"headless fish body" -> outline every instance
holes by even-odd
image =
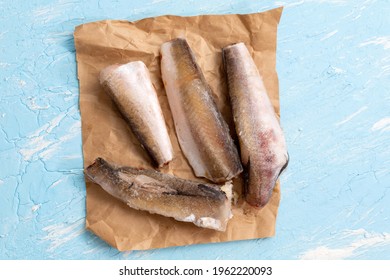
[[[93,181],[101,186],[106,192],[124,202],[130,207],[139,210],[143,210],[173,218],[179,221],[191,222],[200,227],[208,228],[220,231],[225,231],[228,220],[232,217],[231,208],[232,184],[229,182],[222,186],[210,184],[205,184],[193,181],[183,179],[170,175],[161,173],[154,170],[140,170],[130,167],[122,167],[116,166],[108,162],[101,158],[97,158],[94,163],[85,169],[85,174]]]
[[[206,81],[196,61],[193,53],[185,39],[178,38],[163,44],[160,51],[162,56],[161,65],[162,76],[172,114],[179,143],[183,152],[197,177],[204,177],[214,182],[224,182],[236,176],[242,172],[242,167],[237,149],[229,133],[229,129],[217,107],[213,99],[211,90]]]
[[[126,121],[142,145],[157,165],[160,167],[172,160],[173,156],[173,150],[157,95],[150,78],[148,70],[144,63],[140,61],[135,61],[122,65],[112,65],[102,70],[100,74],[100,82],[103,87],[117,106]]]
[[[244,43],[238,43],[226,47],[222,49],[230,99],[231,100],[236,132],[237,132],[240,144],[241,160],[244,166],[247,179],[245,193],[246,199],[249,204],[256,207],[263,207],[269,200],[271,196],[277,180],[280,174],[287,165],[288,161],[288,155],[284,136],[273,107],[265,89],[262,78],[249,52]]]

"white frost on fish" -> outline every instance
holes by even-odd
[[[161,173],[154,170],[141,170],[130,167],[120,166],[107,162],[101,158],[97,158],[94,163],[85,169],[85,173],[88,178],[99,185],[109,194],[124,202],[133,209],[147,211],[152,214],[157,214],[173,218],[179,221],[187,222],[191,222],[198,226],[212,229],[220,231],[225,231],[228,222],[232,216],[231,205],[231,182],[228,182],[222,190],[221,185],[216,185],[187,180],[170,175]]]
[[[169,162],[173,159],[173,150],[162,111],[158,99],[157,93],[151,81],[149,71],[145,64],[141,61],[135,61],[120,65],[110,65],[102,70],[99,77],[100,83],[108,95],[116,105],[127,123],[141,144],[145,149],[156,164],[160,167]]]
[[[169,104],[174,122],[176,133],[181,149],[188,161],[197,177],[204,177],[214,182],[224,182],[233,178],[242,172],[242,168],[237,149],[229,132],[229,128],[222,116],[213,97],[212,91],[205,78],[193,52],[185,39],[181,38],[177,38],[163,44],[160,49],[161,57],[161,70],[162,78],[166,91]]]
[[[251,205],[257,207],[262,207],[266,205],[271,197],[277,181],[281,173],[288,164],[288,156],[286,143],[284,135],[279,123],[279,121],[264,84],[262,75],[244,43],[236,43],[222,48],[223,58],[227,80],[228,90],[232,106],[235,128],[238,135],[240,147],[241,159],[247,178],[245,186],[245,197],[247,202]]]

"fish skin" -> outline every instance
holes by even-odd
[[[271,196],[277,180],[280,174],[287,165],[289,159],[285,139],[276,114],[265,88],[262,77],[257,68],[249,52],[244,43],[236,43],[228,46],[222,49],[224,65],[236,131],[239,139],[241,159],[244,169],[246,181],[244,193],[247,201],[250,205],[257,207],[262,207],[267,204]]]
[[[139,61],[135,61],[121,65],[112,65],[105,68],[101,71],[99,79],[101,84],[105,91],[112,99],[141,144],[156,164],[160,167],[172,160],[173,156],[173,150],[161,108],[158,99],[157,94],[150,79],[149,71],[143,62]]]
[[[230,135],[228,126],[219,111],[213,98],[211,89],[207,83],[192,51],[186,40],[181,38],[177,38],[165,43],[161,47],[160,52],[162,57],[161,62],[161,68],[162,76],[172,114],[179,143],[182,150],[197,177],[204,177],[214,182],[224,182],[233,178],[242,172],[242,167],[237,149]]]
[[[232,185],[230,181],[223,186],[223,191],[219,185],[207,184],[179,178],[172,175],[160,173],[154,170],[141,170],[130,167],[118,166],[108,162],[101,158],[97,158],[91,165],[86,168],[84,172],[88,178],[99,185],[109,194],[124,202],[130,207],[139,210],[147,211],[153,214],[158,214],[173,218],[179,221],[191,222],[200,227],[208,228],[220,231],[225,231],[228,221],[232,217],[231,208]]]

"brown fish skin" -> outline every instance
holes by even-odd
[[[214,182],[223,182],[229,180],[242,172],[242,167],[237,149],[229,133],[229,129],[217,107],[213,99],[211,90],[205,79],[193,53],[185,39],[178,38],[165,43],[161,46],[160,52],[162,56],[161,63],[161,68],[162,76],[172,114],[179,143],[183,152],[197,177],[204,177]]]
[[[100,73],[100,82],[105,91],[111,98],[117,106],[122,115],[144,148],[156,164],[160,167],[172,160],[173,156],[173,150],[157,95],[150,78],[148,69],[142,61],[135,61],[121,65],[112,65],[104,69]]]
[[[154,170],[140,170],[130,167],[117,166],[108,162],[101,158],[97,158],[94,163],[89,166],[85,169],[85,174],[94,182],[98,184],[107,192],[113,196],[124,202],[130,207],[139,210],[144,210],[154,214],[158,214],[173,218],[179,221],[191,222],[200,227],[208,228],[225,232],[228,220],[232,217],[231,210],[231,199],[232,185],[230,182],[225,184],[222,188],[218,185],[200,183],[194,181],[186,180],[170,175],[161,173]]]
[[[244,168],[247,181],[246,182],[245,192],[246,200],[250,205],[257,207],[262,207],[267,204],[271,196],[277,180],[280,174],[288,163],[288,154],[284,135],[273,107],[267,93],[261,76],[249,52],[244,43],[238,43],[225,47],[222,51],[224,64],[236,131],[239,139],[241,158]]]

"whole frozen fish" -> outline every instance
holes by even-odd
[[[232,106],[234,121],[240,144],[241,159],[244,166],[245,174],[247,179],[245,192],[247,202],[256,207],[262,207],[269,201],[279,175],[288,164],[288,154],[285,139],[276,114],[267,94],[262,78],[249,52],[244,43],[238,43],[225,47],[222,51],[228,86],[229,94]]]
[[[191,222],[200,227],[208,228],[220,231],[225,231],[228,220],[232,217],[231,208],[232,184],[229,182],[222,186],[197,182],[183,179],[170,175],[161,173],[154,170],[140,170],[130,167],[125,167],[117,166],[108,162],[101,158],[97,158],[94,163],[85,169],[85,174],[93,181],[101,186],[106,192],[124,202],[130,207],[136,209],[171,217],[179,221],[187,222]]]
[[[139,61],[136,61],[121,65],[111,65],[104,69],[100,73],[100,83],[115,103],[130,127],[142,145],[154,161],[160,167],[172,160],[173,156],[173,150],[157,95],[150,78],[149,71],[143,62]]]
[[[160,51],[162,56],[161,63],[162,78],[164,83],[175,126],[177,136],[182,150],[197,177],[204,177],[214,182],[224,182],[234,177],[242,172],[242,167],[236,147],[229,133],[229,129],[217,107],[213,99],[211,90],[205,79],[201,70],[196,61],[195,57],[186,40],[181,38],[177,38],[162,45]]]

